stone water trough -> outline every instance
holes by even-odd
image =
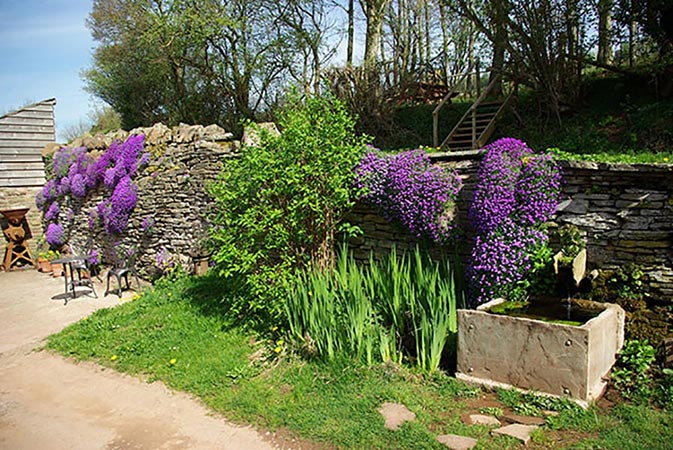
[[[613,365],[624,340],[624,312],[619,305],[588,302],[592,307],[602,309],[597,316],[578,326],[547,322],[534,319],[493,314],[487,310],[506,300],[498,299],[481,306],[476,310],[458,310],[458,339],[457,378],[470,383],[509,388],[513,387],[558,396],[570,397],[584,405],[599,398],[603,393],[607,384],[605,378]]]

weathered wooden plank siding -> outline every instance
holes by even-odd
[[[48,99],[28,106],[0,117],[0,187],[39,187],[45,183],[44,165],[42,163],[41,152],[46,144],[55,142],[54,111],[55,99]]]

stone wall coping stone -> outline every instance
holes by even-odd
[[[441,152],[431,153],[427,156],[433,161],[453,161],[468,160],[481,159],[485,155],[485,151],[481,149],[476,150],[472,150],[451,152]]]
[[[663,173],[661,174],[673,173],[673,164],[659,163],[646,164],[624,163],[609,163],[589,161],[559,159],[558,161],[561,166],[565,168],[569,168],[594,171],[635,172],[645,171]],[[433,161],[451,161],[478,160],[482,159],[486,152],[483,149],[451,152],[439,152],[428,154],[429,158]]]

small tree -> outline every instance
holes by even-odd
[[[243,314],[252,310],[273,315],[279,312],[277,300],[282,293],[282,282],[293,270],[314,264],[324,269],[334,261],[334,237],[345,213],[352,207],[355,198],[353,169],[365,150],[366,137],[356,137],[354,133],[354,121],[347,113],[343,104],[333,99],[308,98],[303,104],[294,98],[278,118],[282,133],[276,137],[260,129],[261,145],[244,148],[240,158],[230,161],[213,187],[212,192],[218,205],[211,237],[215,250],[214,257],[221,275],[242,280],[247,295],[252,294],[241,306]]]

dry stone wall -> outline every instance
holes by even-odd
[[[140,244],[138,266],[145,275],[151,275],[156,269],[156,257],[161,252],[175,256],[187,269],[191,269],[194,255],[200,252],[200,245],[207,234],[213,201],[208,192],[208,185],[217,178],[225,160],[237,154],[239,143],[233,140],[233,136],[218,126],[182,125],[171,129],[160,123],[152,127],[135,129],[130,132],[116,132],[105,135],[80,138],[70,145],[75,146],[85,145],[92,152],[102,152],[116,139],[124,140],[129,134],[145,134],[145,147],[151,154],[150,164],[134,180],[138,187],[136,207],[131,216],[128,228],[115,247],[120,248],[132,248]],[[102,199],[102,191],[89,197],[82,203],[69,205],[76,213],[70,228],[70,242],[82,247],[91,234],[88,225],[88,215]],[[143,239],[142,222],[146,217],[155,221],[151,232]],[[100,233],[95,239],[98,247],[105,239]]]
[[[587,243],[589,265],[608,271],[629,262],[643,266],[647,275],[647,287],[652,295],[673,304],[673,165],[600,164],[589,162],[561,161],[565,182],[562,202],[555,219],[556,224],[575,224],[582,232]],[[152,154],[152,164],[135,179],[139,187],[138,202],[122,245],[133,245],[141,239],[140,224],[145,217],[152,217],[155,222],[154,232],[142,253],[141,266],[147,269],[154,266],[157,253],[163,249],[177,256],[188,266],[200,240],[206,235],[213,202],[206,187],[217,177],[226,159],[237,155],[239,143],[218,126],[181,125],[172,129],[160,124],[148,128],[132,130],[133,134],[143,133],[146,137],[146,145]],[[389,223],[367,204],[358,204],[346,220],[364,230],[364,234],[349,241],[356,259],[365,261],[372,252],[376,257],[385,254],[394,245],[403,249],[412,249],[418,244],[403,228]],[[465,234],[461,239],[461,254],[466,260],[472,236],[467,218],[467,212],[482,154],[477,151],[432,156],[435,164],[455,168],[465,182],[458,203],[458,221]],[[83,145],[93,151],[103,151],[115,139],[125,139],[129,133],[117,132],[102,136],[82,138],[72,145]],[[79,213],[74,221],[70,240],[81,243],[88,237],[87,214]],[[92,196],[77,209],[86,213],[96,206],[101,197]],[[453,252],[453,248],[430,247],[435,255]]]
[[[615,269],[627,263],[637,264],[645,270],[647,288],[653,298],[673,304],[673,165],[600,164],[591,162],[561,161],[564,178],[563,199],[555,218],[556,225],[574,224],[581,230],[587,245],[589,266],[607,270]],[[403,229],[387,222],[374,210],[366,205],[359,205],[348,219],[352,224],[357,225],[364,231],[363,235],[350,240],[354,255],[359,260],[368,260],[369,254],[382,255],[395,244],[398,248],[413,249],[413,240]],[[467,218],[467,213],[481,156],[478,151],[433,156],[434,164],[455,168],[465,182],[458,201],[460,228],[466,231],[461,243],[461,255],[466,261],[472,236]]]

